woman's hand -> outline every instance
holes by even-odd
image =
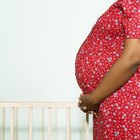
[[[95,104],[93,99],[93,95],[92,97],[93,94],[89,94],[85,95],[81,94],[79,98],[78,105],[81,110],[86,113],[92,111],[93,111],[94,118],[95,117],[96,117],[99,110],[99,104]]]

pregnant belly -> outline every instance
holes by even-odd
[[[95,50],[93,54],[93,52],[83,53],[78,53],[76,58],[75,65],[75,74],[77,82],[79,86],[83,92],[83,93],[87,94],[93,92],[94,90],[102,80],[105,75],[111,66],[113,62],[112,63],[111,57],[106,54],[108,53],[102,52],[95,52]]]
[[[110,54],[112,54],[110,51],[109,53],[105,51],[94,51],[94,54],[92,50],[92,54],[91,56],[91,52],[83,53],[77,53],[77,55],[75,63],[75,74],[77,82],[83,93],[88,94],[92,92],[94,92],[95,89],[100,83],[106,74],[112,66],[119,56],[116,57]],[[128,81],[123,87],[121,90],[126,89],[128,89],[128,93],[132,92],[136,93],[139,98],[140,98],[140,78],[140,66],[137,71],[135,73]],[[129,87],[131,88],[126,88]]]

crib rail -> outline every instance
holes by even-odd
[[[33,109],[35,108],[39,108],[42,110],[41,117],[42,123],[41,121],[42,128],[41,126],[42,132],[42,140],[46,140],[44,138],[44,110],[47,109],[48,109],[48,136],[47,140],[52,140],[52,120],[51,121],[52,115],[52,109],[55,108],[62,108],[66,109],[66,117],[67,121],[66,128],[66,132],[67,140],[71,140],[71,127],[70,123],[71,117],[70,118],[71,109],[78,108],[77,106],[77,102],[65,102],[61,101],[53,102],[30,102],[26,101],[26,102],[19,101],[15,102],[11,102],[1,101],[0,103],[0,107],[2,111],[1,113],[2,117],[2,134],[0,139],[5,140],[5,110],[6,108],[10,108],[11,112],[11,116],[10,133],[10,140],[18,140],[18,110],[21,108],[27,108],[28,110],[28,140],[33,140]],[[89,116],[87,113],[86,116],[85,135],[84,140],[89,140]]]

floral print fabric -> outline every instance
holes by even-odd
[[[87,94],[94,93],[95,88],[98,86],[102,79],[109,70],[113,64],[121,55],[124,48],[124,40],[128,38],[140,38],[140,0],[118,0],[112,4],[97,20],[97,21],[92,28],[89,34],[85,40],[82,44],[78,51],[75,62],[75,73],[77,82],[83,93]],[[93,120],[93,139],[96,140],[140,140],[140,66],[138,69],[124,85],[115,92],[113,93],[100,104],[99,113],[97,118]]]

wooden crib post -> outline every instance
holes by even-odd
[[[51,140],[51,132],[52,122],[51,124],[52,121],[52,117],[51,119],[52,115],[52,108],[50,107],[48,107],[48,140]]]
[[[32,115],[33,109],[32,107],[29,107],[29,111],[28,109],[29,113],[28,111],[29,119],[29,130],[28,139],[31,140],[32,140],[32,134],[33,136],[32,131],[32,123],[33,119],[32,121],[33,117]]]
[[[14,140],[14,123],[15,111],[15,107],[12,107],[11,110],[11,122],[10,135],[10,140]]]
[[[70,107],[68,107],[66,108],[67,112],[67,140],[70,140],[71,139],[70,130]]]
[[[15,133],[16,131],[15,136],[15,140],[18,140],[18,108],[16,108],[16,129]]]
[[[2,110],[2,140],[5,140],[5,107],[3,107]]]
[[[42,108],[42,140],[44,140],[44,108]]]
[[[85,140],[89,140],[89,115],[90,114],[86,113],[86,131]]]

